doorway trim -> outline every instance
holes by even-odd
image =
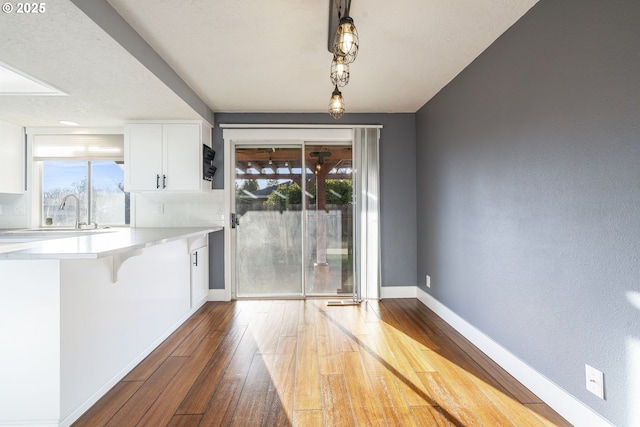
[[[225,225],[224,229],[225,251],[224,255],[225,267],[225,281],[224,298],[227,302],[232,299],[233,277],[233,259],[236,250],[230,224],[231,213],[233,208],[231,204],[235,169],[231,162],[233,156],[232,149],[236,143],[250,144],[255,141],[271,141],[279,143],[326,142],[348,142],[353,144],[355,152],[357,141],[362,139],[357,130],[370,129],[372,137],[368,138],[371,143],[375,131],[375,148],[377,152],[380,125],[352,126],[306,125],[220,124],[223,130],[224,150]],[[379,229],[379,211],[369,217],[376,218],[372,225],[366,216],[360,220],[360,228],[365,230],[354,243],[355,249],[366,263],[361,262],[356,264],[356,276],[364,280],[353,284],[358,290],[358,294],[368,298],[378,298],[380,290]],[[377,156],[374,171],[368,171],[364,180],[360,178],[361,170],[355,171],[354,180],[361,182],[375,180],[374,190],[379,190]],[[370,206],[368,188],[356,195],[356,205]],[[363,267],[367,269],[364,274],[357,274]],[[376,254],[375,259],[371,259],[371,254]],[[379,210],[377,202],[374,207]]]

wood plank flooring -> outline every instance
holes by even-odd
[[[359,306],[328,306],[324,300],[286,300],[211,302],[206,304],[77,421],[74,427],[125,426],[181,427],[210,426],[403,426],[571,426],[567,422],[416,299],[396,299],[363,303]]]

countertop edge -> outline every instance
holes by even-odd
[[[7,252],[0,252],[0,260],[23,260],[54,259],[63,260],[94,259],[103,258],[170,242],[199,236],[223,230],[222,226],[208,226],[210,227],[128,228],[117,230],[112,233],[98,234],[39,241],[30,243],[20,244],[7,248]],[[90,249],[94,246],[101,249]]]

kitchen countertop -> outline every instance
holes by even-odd
[[[69,237],[48,238],[43,232],[43,240],[33,240],[26,242],[16,242],[10,237],[21,230],[13,230],[8,233],[0,234],[0,260],[68,259],[95,259],[110,256],[182,239],[193,237],[208,233],[223,230],[220,226],[204,227],[150,228],[116,228],[96,230],[83,230],[92,234],[73,235]],[[25,230],[21,235],[38,232]],[[3,243],[3,237],[7,238],[8,242]]]

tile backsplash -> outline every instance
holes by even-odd
[[[131,226],[140,227],[173,227],[224,226],[224,190],[215,190],[204,193],[131,193],[132,213]],[[0,229],[25,228],[31,227],[31,210],[30,195],[0,194]]]
[[[7,194],[0,194],[0,229],[17,228],[28,228],[30,225],[30,216],[29,218],[30,206],[29,197],[27,194],[23,195]]]
[[[199,193],[132,193],[131,197],[133,210],[132,215],[131,225],[137,227],[186,227],[209,226],[213,225],[220,226],[224,225],[224,190],[212,190],[211,192]]]

